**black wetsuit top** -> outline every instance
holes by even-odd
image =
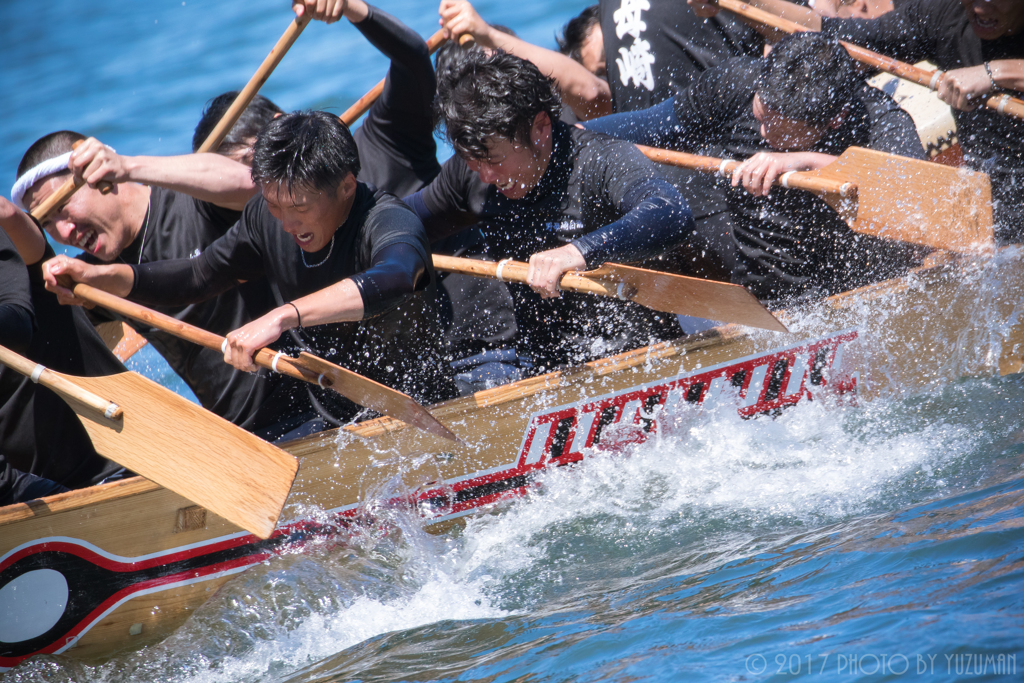
[[[451,158],[431,185],[407,200],[421,216],[433,241],[469,224],[477,223],[485,234],[492,259],[512,258],[526,262],[532,254],[572,243],[580,250],[590,268],[608,261],[632,262],[654,256],[692,237],[693,221],[684,199],[656,173],[654,166],[634,146],[555,121],[552,131],[553,146],[551,159],[538,185],[523,199],[508,199],[492,185],[484,184],[459,156]],[[678,329],[666,324],[666,318],[635,305],[589,295],[565,293],[560,300],[543,300],[525,285],[514,285],[519,352],[532,356],[545,368],[607,355],[630,346],[642,346],[651,339],[677,335]]]
[[[417,33],[377,7],[369,6],[369,17],[354,25],[373,45],[391,60],[382,94],[369,110],[363,123],[353,134],[358,148],[361,168],[359,180],[401,197],[411,194],[428,184],[440,171],[433,134],[432,104],[436,88],[435,75],[426,44]]]
[[[96,484],[122,468],[118,465],[96,454],[88,435],[74,411],[56,394],[9,368],[0,365],[0,503],[14,502],[7,497],[21,485],[26,474],[44,478],[66,488],[79,488]],[[54,295],[44,289],[41,265],[55,254],[48,245],[42,261],[26,268],[6,233],[0,229],[0,343],[28,358],[58,372],[81,376],[101,376],[124,372],[125,368],[104,345],[82,308],[61,306]]]
[[[133,321],[127,321],[146,338],[193,391],[203,407],[248,430],[257,432],[280,421],[281,415],[291,411],[296,395],[304,394],[297,382],[263,369],[256,373],[241,372],[226,364],[220,351],[208,349]],[[152,186],[148,215],[135,240],[120,253],[119,261],[130,265],[185,258],[195,258],[226,232],[241,216],[240,212],[217,206],[182,193]],[[267,312],[273,305],[273,297],[265,279],[256,278],[215,298],[191,305],[156,305],[156,310],[213,333],[225,335]],[[83,259],[95,263],[101,262],[84,254]]]
[[[872,20],[826,18],[822,20],[822,31],[903,61],[912,63],[926,59],[934,62],[943,71],[979,65],[987,61],[1006,59],[1024,59],[1024,38],[1019,34],[992,40],[981,40],[974,32],[959,0],[903,0],[895,11]],[[1024,242],[1024,121],[1003,115],[983,106],[971,112],[953,110],[958,138],[968,164],[974,169],[990,174],[998,236],[1005,242]],[[1019,99],[1022,94],[1010,92]]]
[[[196,258],[133,266],[136,282],[130,297],[141,302],[175,305],[202,300],[233,288],[238,280],[265,278],[275,296],[272,308],[351,278],[361,290],[365,310],[363,321],[328,324],[294,330],[277,344],[287,353],[301,348],[429,403],[451,397],[454,391],[446,364],[441,364],[442,344],[437,328],[436,286],[423,227],[408,207],[391,195],[359,182],[349,218],[336,232],[333,242],[318,253],[305,255],[269,211],[261,194],[249,201],[239,222]],[[350,403],[333,394],[314,387],[310,390],[321,415],[336,425],[355,414]]]
[[[732,281],[750,288],[760,299],[781,304],[799,295],[819,295],[842,291],[890,276],[906,266],[912,255],[905,247],[853,233],[829,206],[808,192],[775,189],[769,197],[756,197],[740,187],[732,188],[727,179],[704,174],[710,179],[705,190],[717,201],[724,201],[730,212],[735,249]],[[760,124],[754,116],[752,106],[761,60],[738,58],[705,72],[684,93],[648,111],[658,112],[657,117],[640,112],[615,115],[587,123],[589,127],[641,143],[724,158],[744,159],[760,151],[775,151],[760,137]],[[912,119],[889,98],[875,89],[865,86],[857,91],[844,122],[824,136],[810,151],[838,155],[852,145],[918,158],[924,155]]]

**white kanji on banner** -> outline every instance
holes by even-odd
[[[650,44],[645,40],[636,39],[628,50],[624,48],[619,48],[620,58],[616,59],[620,79],[623,85],[629,85],[630,80],[634,81],[636,85],[645,87],[649,90],[654,90],[654,79],[652,67],[656,59],[650,51]]]
[[[650,9],[650,4],[648,0],[621,0],[620,8],[613,13],[613,20],[616,25],[616,33],[619,40],[628,33],[636,39],[640,37],[640,33],[646,30],[646,24],[642,19],[641,12]]]

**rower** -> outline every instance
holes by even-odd
[[[455,153],[432,184],[406,200],[423,218],[431,239],[438,239],[476,223],[485,232],[492,257],[530,260],[529,289],[514,284],[519,352],[535,356],[539,372],[561,364],[588,360],[678,334],[673,320],[628,303],[570,293],[559,298],[558,282],[563,273],[595,267],[607,261],[638,261],[693,238],[693,221],[684,199],[655,172],[653,165],[632,146],[557,121],[560,103],[551,83],[532,63],[503,52],[469,51],[449,69],[438,75],[438,112]]]
[[[64,285],[69,280],[87,283],[145,304],[171,306],[198,302],[245,282],[265,278],[275,297],[273,309],[227,335],[223,359],[242,371],[255,371],[252,356],[257,350],[277,341],[286,330],[296,330],[304,345],[320,356],[428,403],[452,397],[455,389],[442,363],[435,278],[423,227],[415,215],[396,197],[355,180],[360,168],[355,143],[345,124],[327,112],[296,112],[276,118],[261,131],[254,146],[252,176],[262,192],[247,204],[238,223],[196,257],[142,264],[91,265],[61,256],[47,264],[47,285],[66,303],[81,303]],[[334,393],[323,395],[330,414],[346,419],[358,414],[359,408]]]
[[[822,168],[853,144],[914,158],[924,158],[924,151],[910,117],[887,96],[863,83],[846,51],[836,41],[810,32],[786,37],[763,59],[737,59],[706,71],[685,93],[647,110],[611,116],[586,123],[587,127],[642,144],[729,158],[748,158],[733,171],[731,185],[719,179],[710,189],[729,207],[722,233],[730,236],[735,248],[731,278],[771,306],[781,307],[800,297],[815,297],[835,293],[891,276],[914,262],[915,252],[906,246],[854,233],[821,199],[800,191],[770,190],[773,181],[786,172]]]
[[[750,4],[797,21],[812,29],[860,45],[905,62],[932,61],[944,73],[936,83],[939,97],[953,108],[959,140],[967,166],[990,175],[997,240],[1008,243],[1024,241],[1024,121],[1002,115],[992,109],[981,106],[983,99],[1002,93],[1019,97],[1024,90],[1024,4],[1018,0],[899,0],[894,11],[870,20],[822,18],[783,0],[751,0]],[[703,16],[713,15],[719,9],[705,0],[687,0]]]
[[[44,259],[55,255],[34,222],[4,197],[0,198],[0,344],[52,369],[80,376],[98,376],[124,372],[125,368],[106,347],[82,310],[59,306],[55,296],[44,289],[41,267]],[[120,478],[128,474],[122,467],[98,455],[77,415],[58,395],[32,382],[29,378],[0,364],[0,506],[37,498]]]

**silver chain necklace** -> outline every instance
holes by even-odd
[[[329,250],[327,255],[318,263],[314,264],[310,264],[306,261],[305,256],[305,251],[300,248],[300,254],[302,259],[303,265],[307,268],[314,268],[323,265],[330,257],[333,250],[334,241],[336,236],[336,232],[332,237]]]

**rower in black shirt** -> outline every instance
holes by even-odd
[[[551,82],[532,63],[502,52],[490,54],[470,52],[451,69],[439,74],[438,112],[457,155],[444,165],[440,176],[424,190],[406,200],[423,218],[432,241],[477,222],[484,232],[493,257],[529,260],[529,289],[514,285],[519,352],[533,355],[542,367],[587,360],[678,332],[670,320],[631,304],[567,293],[557,301],[542,301],[560,296],[557,285],[562,273],[597,266],[607,261],[638,261],[692,238],[693,222],[683,197],[655,173],[653,165],[632,146],[572,127],[557,120],[560,104]]]
[[[943,74],[936,84],[939,97],[952,107],[957,126],[957,135],[967,163],[975,170],[987,173],[991,176],[997,238],[1005,242],[1024,242],[1024,120],[1003,116],[989,108],[980,106],[982,99],[1004,91],[1018,98],[1024,90],[1024,3],[1016,0],[900,0],[893,11],[873,19],[821,18],[782,0],[751,0],[751,4],[801,23],[811,29],[858,44],[903,61],[914,62],[926,59],[935,63]],[[688,0],[695,10],[706,16],[718,11],[717,7],[704,0]]]
[[[218,154],[197,154],[175,157],[130,157],[119,155],[95,140],[66,130],[47,135],[31,146],[20,163],[16,197],[27,208],[38,206],[74,171],[88,183],[42,225],[56,242],[83,249],[82,258],[92,263],[116,262],[133,264],[197,256],[239,219],[241,209],[256,190],[247,167]],[[239,372],[224,363],[221,354],[140,324],[138,328],[192,390],[205,408],[244,428],[271,439],[310,419],[308,400],[304,411],[298,410],[293,395],[301,385],[264,370],[254,374]],[[161,312],[222,335],[256,318],[272,306],[272,296],[265,282],[255,281],[198,305],[159,307]],[[104,196],[94,185],[102,180],[117,183],[117,191]],[[72,144],[79,139],[84,141],[72,154]]]
[[[760,299],[779,306],[797,297],[833,293],[881,279],[909,265],[913,250],[852,232],[831,208],[809,193],[781,190],[769,191],[774,180],[787,171],[821,169],[852,144],[920,159],[925,155],[910,116],[884,94],[863,84],[845,50],[835,40],[806,32],[782,39],[767,57],[759,60],[736,59],[706,72],[683,93],[646,111],[609,116],[586,124],[590,128],[643,144],[727,158],[749,158],[735,169],[731,186],[719,178],[710,189],[727,201],[735,250],[732,281],[749,287]]]
[[[223,358],[240,370],[253,371],[252,354],[294,330],[302,347],[426,402],[452,397],[455,390],[440,358],[435,281],[423,228],[416,216],[395,197],[356,181],[360,161],[349,129],[334,116],[324,112],[294,113],[276,118],[261,131],[254,148],[252,176],[262,190],[246,207],[239,222],[195,258],[134,265],[91,266],[62,256],[48,264],[47,283],[67,303],[79,303],[68,290],[59,286],[58,279],[63,275],[148,304],[179,305],[203,300],[237,286],[238,281],[266,278],[276,300],[274,309],[229,334]],[[355,415],[358,409],[331,392],[319,396],[339,422]]]
[[[71,309],[59,305],[55,296],[44,290],[41,267],[44,258],[52,257],[54,253],[30,218],[0,196],[0,344],[54,370],[80,376],[100,376],[126,371],[122,364],[109,352],[81,309]],[[57,394],[32,382],[30,378],[0,365],[0,506],[88,486],[124,475],[124,469],[97,454],[77,415]],[[32,262],[27,268],[20,254]]]

